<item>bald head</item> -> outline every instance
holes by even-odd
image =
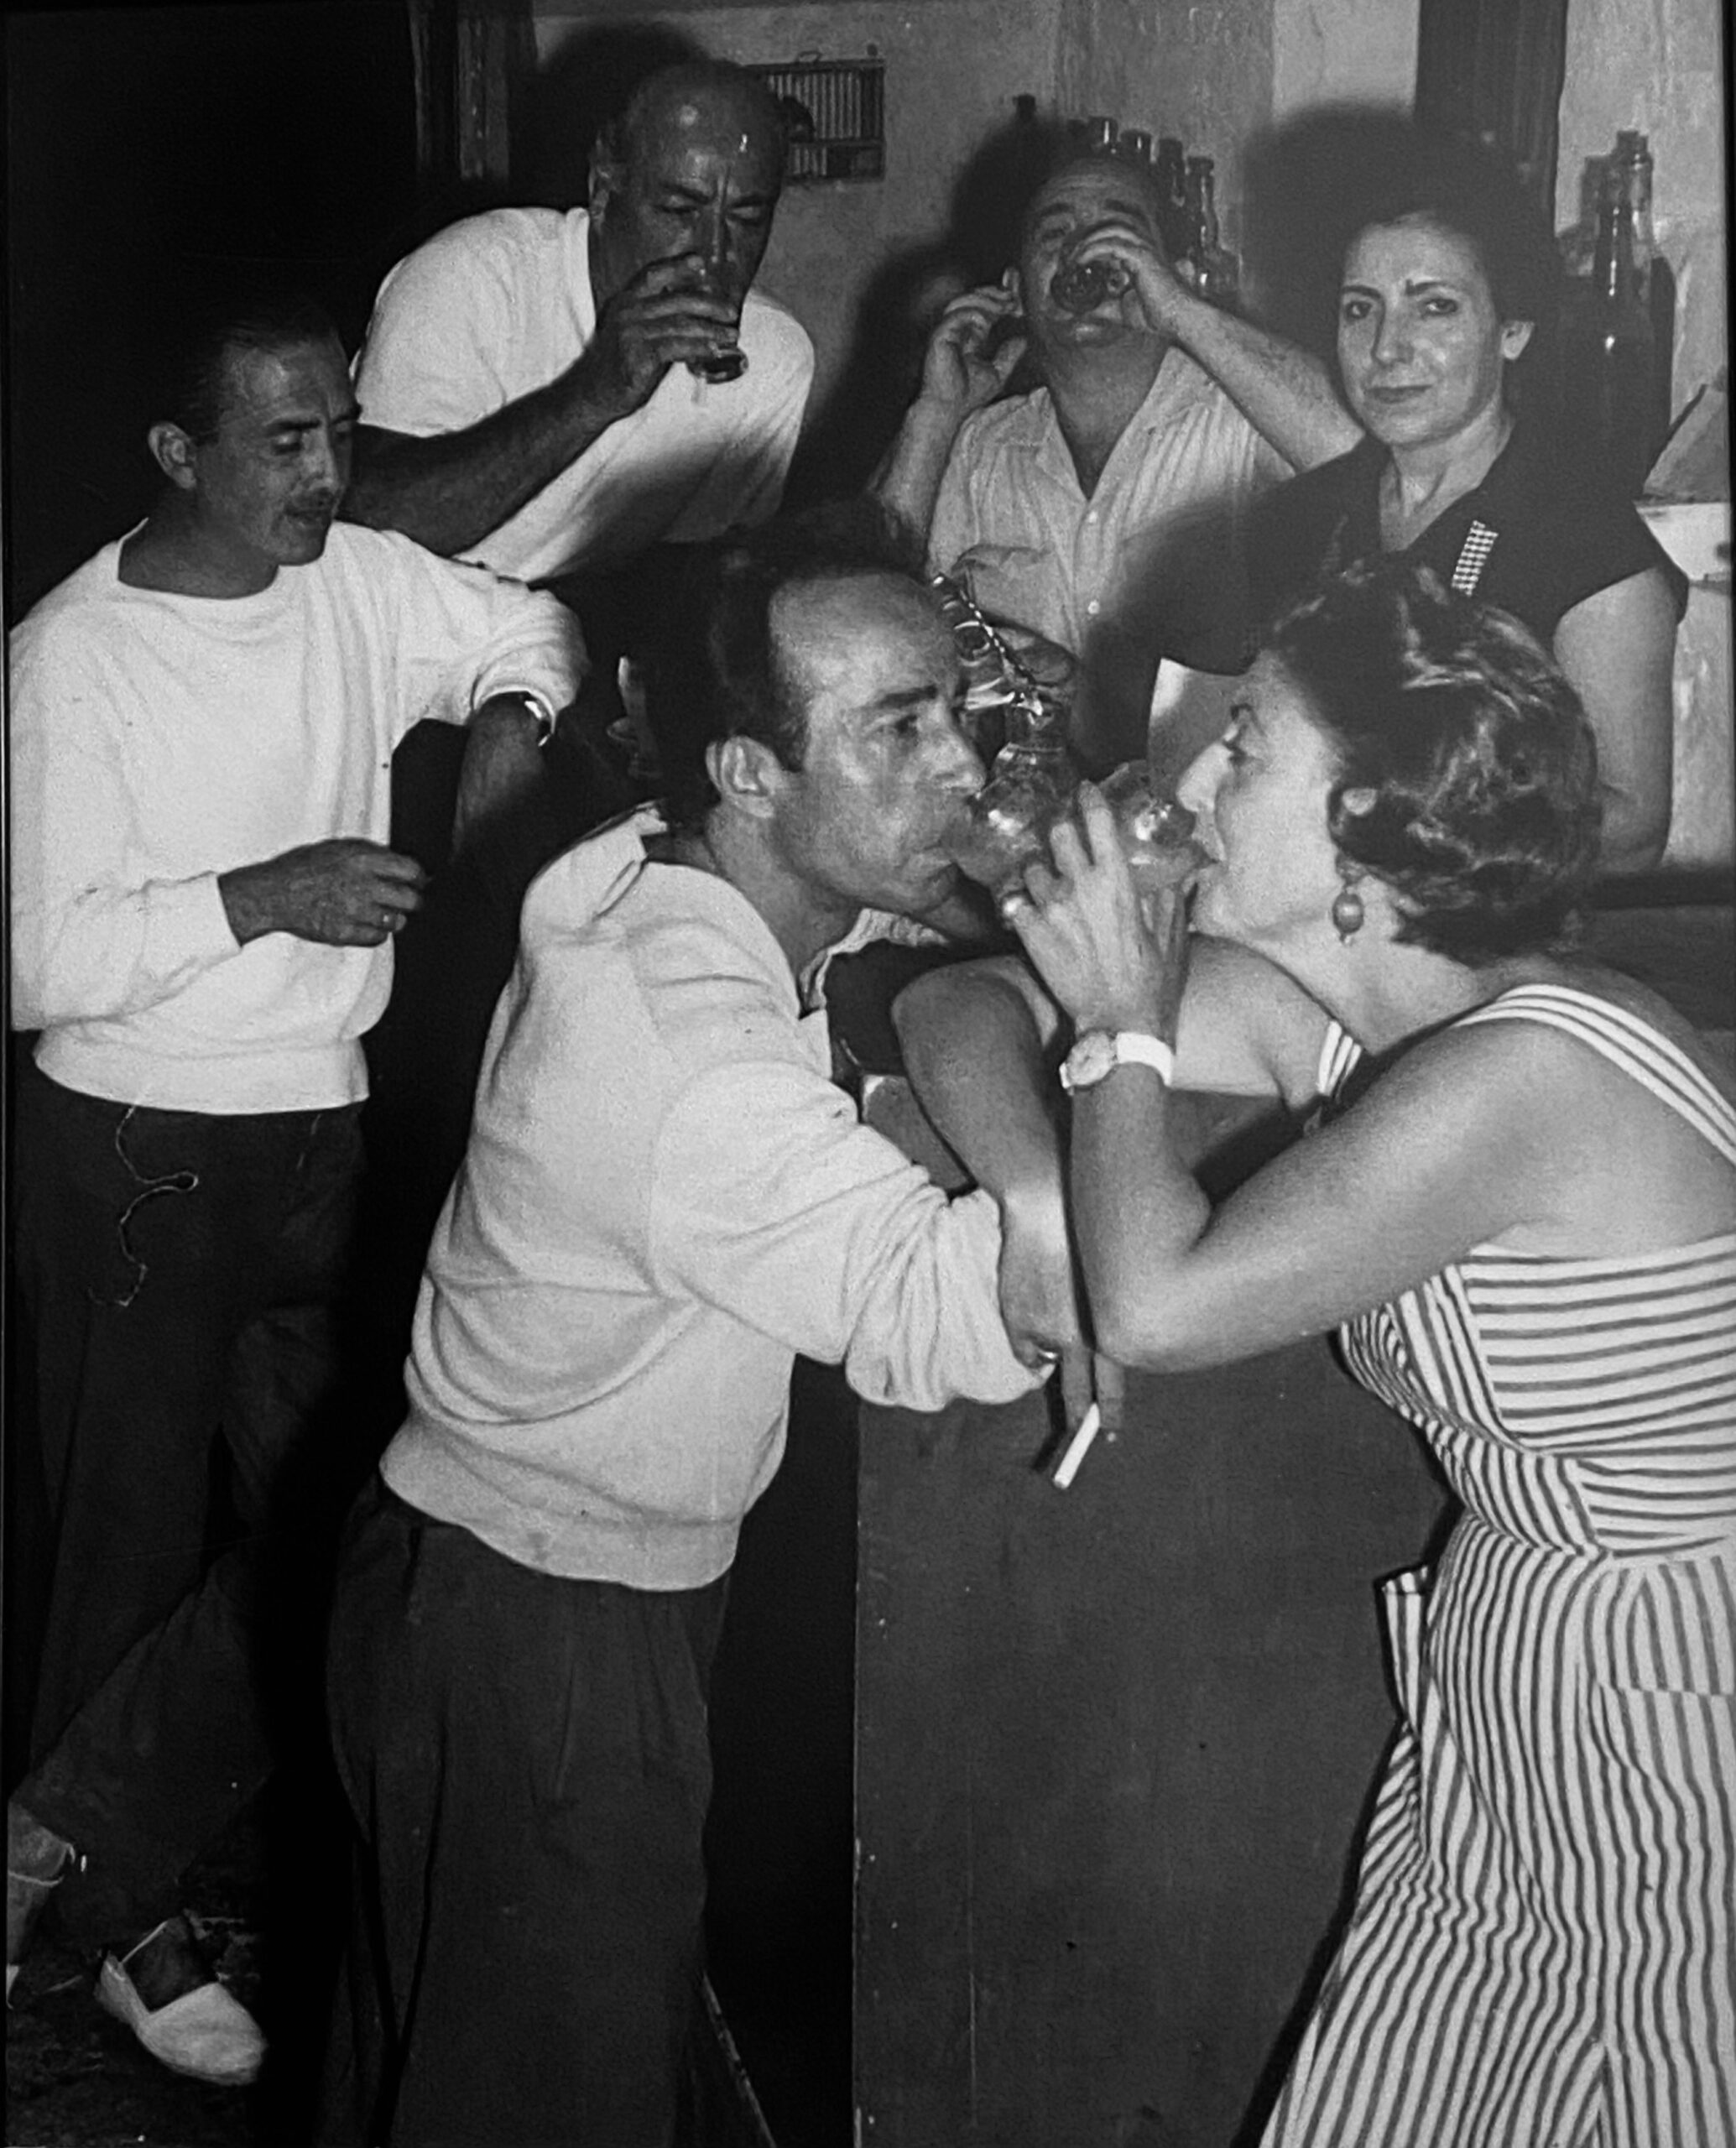
[[[742,157],[775,154],[778,180],[781,181],[785,143],[784,123],[777,102],[759,79],[730,62],[691,60],[654,71],[640,84],[620,114],[603,130],[605,152],[617,162],[630,163],[655,152],[665,136],[722,131],[736,138]]]
[[[603,130],[593,156],[589,199],[593,292],[600,307],[649,264],[695,253],[728,265],[738,289],[751,284],[767,243],[783,177],[785,135],[777,102],[755,76],[727,62],[689,60],[659,70],[644,80],[616,120]]]

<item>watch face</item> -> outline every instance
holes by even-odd
[[[1114,1038],[1106,1031],[1089,1031],[1077,1040],[1068,1056],[1066,1063],[1071,1087],[1090,1087],[1103,1080],[1118,1063]]]

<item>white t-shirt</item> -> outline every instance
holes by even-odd
[[[388,841],[393,749],[423,716],[461,721],[492,695],[524,692],[552,714],[572,699],[583,669],[576,624],[564,605],[480,570],[440,560],[401,535],[336,524],[319,561],[282,569],[258,594],[220,600],[133,588],[118,579],[121,541],[108,545],[36,605],[11,635],[13,1023],[42,1031],[37,1062],[63,1086],[117,1101],[218,1114],[321,1108],[357,1100],[367,1091],[360,1039],[383,1011],[392,974],[392,946],[343,948],[274,931],[241,946],[232,933],[216,882],[221,873],[335,836]]]
[[[813,370],[812,347],[802,326],[777,302],[751,291],[743,306],[739,337],[748,369],[734,383],[708,384],[674,366],[641,409],[608,427],[581,456],[464,556],[529,581],[627,560],[658,541],[701,542],[738,524],[758,524],[776,510],[800,430]],[[486,212],[451,226],[395,266],[382,285],[355,373],[363,423],[420,437],[462,430],[564,373],[589,343],[597,324],[589,273],[587,211],[506,208]]]
[[[933,1410],[959,1395],[1009,1400],[1037,1383],[1013,1355],[998,1311],[998,1210],[980,1191],[951,1201],[894,1144],[858,1122],[850,1099],[832,1081],[826,1013],[803,1012],[786,956],[754,905],[723,878],[645,858],[649,813],[599,832],[546,867],[526,895],[516,970],[494,1014],[467,1156],[431,1240],[407,1374],[409,1415],[383,1458],[383,1475],[401,1497],[531,1568],[653,1590],[702,1587],[730,1565],[742,1517],[769,1482],[782,1454],[794,1356],[842,1364],[856,1391],[876,1401]]]

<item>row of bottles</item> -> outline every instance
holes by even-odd
[[[1222,245],[1215,198],[1215,160],[1208,155],[1188,154],[1181,140],[1135,128],[1123,128],[1115,117],[1095,114],[1071,123],[1071,131],[1091,153],[1118,155],[1150,169],[1156,175],[1160,237],[1172,267],[1204,298],[1233,310],[1239,293],[1239,263],[1234,253]]]
[[[1637,497],[1671,427],[1675,302],[1674,272],[1656,249],[1652,205],[1653,163],[1645,134],[1624,129],[1603,169],[1593,226],[1569,235],[1561,347],[1561,418],[1567,440],[1611,472],[1633,497]]]

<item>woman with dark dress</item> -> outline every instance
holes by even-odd
[[[1267,618],[1327,572],[1384,554],[1430,566],[1455,589],[1514,614],[1549,648],[1579,695],[1597,738],[1603,799],[1603,870],[1627,873],[1656,864],[1667,837],[1672,777],[1672,657],[1686,585],[1635,510],[1574,441],[1558,439],[1535,378],[1555,307],[1556,267],[1549,235],[1508,175],[1473,152],[1435,144],[1383,183],[1344,253],[1338,310],[1337,354],[1345,396],[1368,435],[1352,452],[1283,485],[1260,503],[1251,536],[1249,574],[1255,618]]]

